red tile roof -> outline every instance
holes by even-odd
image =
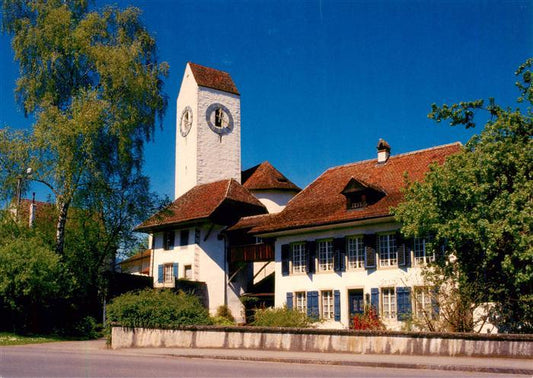
[[[266,213],[267,211],[263,204],[234,179],[229,179],[196,186],[177,199],[166,208],[152,216],[135,228],[138,231],[146,231],[189,222],[199,220],[205,220],[209,219],[213,221],[220,222],[234,223],[233,218],[239,218],[243,216]]]
[[[239,95],[239,93],[230,75],[226,72],[203,66],[190,62],[188,62],[191,69],[194,77],[198,85],[201,86],[218,90],[234,94]]]
[[[249,190],[285,190],[299,192],[301,189],[289,180],[280,172],[267,161],[242,172],[242,178],[243,186]]]
[[[330,168],[290,201],[282,212],[261,218],[257,225],[251,229],[252,233],[261,233],[346,222],[379,217],[389,216],[391,207],[397,206],[403,197],[401,190],[405,184],[404,173],[407,173],[410,180],[422,180],[430,164],[434,162],[442,164],[448,155],[458,153],[462,148],[460,143],[454,143],[390,157],[386,163],[378,164],[376,159],[368,160],[346,165]],[[365,183],[372,187],[383,188],[386,195],[375,203],[359,209],[347,209],[346,197],[341,193],[352,178]],[[233,228],[240,228],[241,222],[248,222],[244,219]]]

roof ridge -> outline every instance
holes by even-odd
[[[220,72],[227,74],[231,76],[229,72],[225,71],[215,68],[207,66],[192,62],[193,61],[189,61],[186,63],[190,64],[204,68],[211,70],[217,71]]]
[[[399,154],[395,155],[391,155],[389,159],[395,159],[399,157],[402,157],[415,154],[426,152],[433,150],[444,148],[456,145],[462,146],[461,142],[457,141],[457,142],[448,143],[443,145],[435,146],[423,149],[406,152]],[[367,159],[355,162],[348,163],[328,168],[323,174],[327,172],[335,169],[357,165],[370,162],[378,159],[376,157],[371,159]]]

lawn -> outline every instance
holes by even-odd
[[[45,343],[50,342],[60,341],[64,340],[58,337],[50,336],[24,336],[11,333],[0,332],[0,346],[13,345],[18,345],[40,343]]]

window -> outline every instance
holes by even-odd
[[[185,246],[189,244],[189,229],[185,229],[180,231],[180,246]]]
[[[172,283],[174,278],[173,272],[174,274],[173,264],[165,264],[164,267],[164,282],[167,283]]]
[[[396,296],[394,288],[383,288],[382,291],[382,312],[383,318],[388,319],[396,319]]]
[[[174,246],[174,239],[175,235],[174,231],[165,231],[163,234],[163,246],[164,250],[169,250],[173,248]]]
[[[354,237],[348,238],[348,268],[351,269],[364,268],[364,255],[365,251],[364,247],[363,238],[364,237],[360,236],[358,237]]]
[[[184,268],[184,275],[185,279],[187,279],[191,280],[192,278],[192,266],[190,265],[185,265]]]
[[[434,261],[434,255],[428,255],[427,253],[426,246],[427,240],[423,238],[419,238],[415,237],[414,242],[413,248],[414,250],[414,256],[415,264],[417,265],[421,265],[429,262]]]
[[[427,319],[433,317],[433,310],[431,294],[429,288],[425,287],[416,287],[415,290],[415,313],[417,318],[422,319]]]
[[[222,127],[224,114],[222,108],[217,108],[215,111],[215,126],[218,127]]]
[[[334,317],[334,307],[333,292],[330,290],[326,291],[322,291],[321,294],[321,318],[326,319],[333,319]]]
[[[307,313],[307,303],[306,292],[297,292],[295,293],[296,299],[296,309],[301,312],[306,313]]]
[[[333,270],[333,245],[332,240],[324,240],[318,242],[319,266],[319,271],[329,271]]]
[[[307,263],[306,265],[307,256],[305,247],[305,243],[296,243],[292,245],[292,269],[293,273],[305,273],[306,271]]]
[[[395,234],[387,234],[385,235],[379,235],[379,248],[380,266],[383,267],[397,265],[397,254],[396,241]]]

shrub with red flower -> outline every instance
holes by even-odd
[[[380,320],[374,307],[370,306],[365,306],[364,314],[358,314],[354,315],[353,319],[353,323],[352,325],[354,330],[384,330],[385,328],[384,324]]]

